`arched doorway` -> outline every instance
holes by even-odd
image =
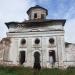
[[[25,61],[25,53],[26,55],[25,51],[20,51],[19,56],[19,63],[22,65]]]
[[[33,68],[36,69],[40,69],[41,68],[40,63],[40,53],[39,52],[35,52],[34,55],[34,64]]]

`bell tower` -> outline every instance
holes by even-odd
[[[29,20],[33,20],[42,19],[46,19],[46,17],[48,14],[48,10],[38,5],[35,6],[30,8],[27,12],[28,16],[29,16]]]

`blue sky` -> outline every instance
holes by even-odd
[[[4,23],[6,22],[15,21],[23,21],[29,17],[27,16],[26,12],[31,6],[35,6],[37,4],[46,8],[47,10],[48,8],[48,13],[49,13],[47,17],[47,18],[52,19],[66,19],[66,23],[64,28],[65,30],[65,41],[75,43],[75,0],[0,0],[0,38],[6,37],[6,32],[8,32],[8,30]]]

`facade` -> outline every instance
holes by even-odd
[[[35,68],[39,67],[42,68],[53,68],[51,67],[58,68],[65,68],[69,66],[74,66],[74,61],[75,59],[73,58],[75,55],[72,55],[72,53],[70,53],[72,49],[73,48],[75,49],[73,46],[71,49],[70,47],[71,44],[66,43],[65,45],[64,36],[64,27],[66,20],[62,19],[56,19],[58,20],[50,19],[46,19],[46,17],[48,14],[48,10],[44,8],[39,6],[40,5],[36,5],[36,6],[30,8],[27,12],[28,16],[29,16],[29,20],[26,20],[22,22],[11,22],[5,23],[9,30],[9,32],[7,32],[7,38],[9,38],[9,43],[8,41],[9,45],[8,43],[7,48],[6,50],[6,46],[0,49],[4,52],[4,50],[6,54],[3,55],[1,60],[3,60],[3,63],[10,65],[15,65],[17,66],[22,65],[26,67],[30,67]],[[73,52],[74,54],[75,50],[73,50]],[[1,43],[2,45],[4,44],[2,43]],[[69,46],[67,46],[68,44]],[[72,60],[71,58],[72,56]]]

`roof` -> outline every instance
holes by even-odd
[[[73,43],[65,42],[65,47],[68,48],[69,46],[70,45],[75,46],[75,43]]]
[[[47,15],[48,15],[48,10],[38,5],[35,6],[28,9],[27,13],[28,15],[30,11],[34,9],[38,9],[37,8],[45,10]]]
[[[43,19],[45,20],[39,19],[41,20],[37,19],[39,20],[27,20],[23,22],[11,22],[5,23],[8,28],[11,28],[9,27],[13,25],[15,27],[19,24],[24,24],[24,27],[28,27],[37,26],[43,26],[41,27],[46,26],[48,26],[45,24],[50,23],[55,23],[53,22],[58,23],[58,22],[62,23],[63,27],[65,24],[66,20],[64,19]]]

